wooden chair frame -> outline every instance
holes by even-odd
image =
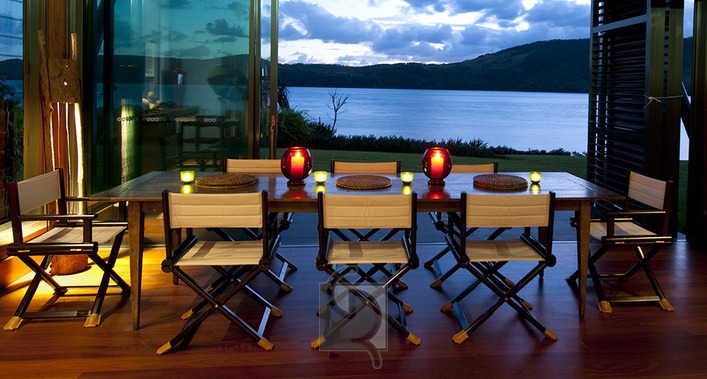
[[[472,273],[476,279],[473,283],[441,307],[442,311],[452,311],[463,329],[452,338],[457,343],[462,343],[505,302],[547,338],[557,340],[557,336],[540,323],[532,314],[532,306],[517,294],[547,267],[555,266],[556,259],[552,253],[552,242],[555,194],[551,193],[544,195],[469,195],[461,193],[461,216],[451,218],[453,226],[459,229],[459,233],[447,235],[450,248],[461,267]],[[472,322],[468,322],[460,305],[461,301],[481,284],[489,288],[500,299]],[[520,228],[524,229],[518,239],[469,241],[468,228],[496,228]],[[516,283],[508,281],[499,271],[510,262],[519,260],[539,262]],[[538,232],[537,240],[531,233],[531,228],[537,228]]]
[[[101,323],[101,310],[111,279],[119,287],[123,296],[129,295],[130,286],[113,270],[128,223],[115,221],[94,222],[98,214],[69,214],[67,203],[73,201],[88,201],[83,198],[72,198],[65,195],[63,176],[63,170],[60,168],[51,172],[19,182],[8,182],[8,197],[13,234],[13,243],[7,246],[7,255],[16,257],[28,266],[35,274],[15,314],[5,326],[5,331],[18,329],[24,319],[86,317],[84,327],[95,327]],[[81,285],[61,286],[48,271],[54,255],[78,255],[86,254],[93,263],[103,271],[99,285]],[[42,280],[54,290],[55,299],[65,294],[72,288],[97,288],[92,308],[87,310],[27,312],[29,306]],[[50,228],[44,233],[28,241],[23,238],[22,222],[34,220],[46,221]],[[110,241],[113,240],[109,255],[105,260],[98,255],[99,245]],[[34,214],[29,212],[41,207],[56,208],[56,214]],[[32,257],[42,257],[41,263],[37,263]]]
[[[422,341],[407,329],[404,314],[412,312],[412,308],[389,291],[407,272],[419,266],[419,259],[416,252],[416,194],[406,195],[378,195],[372,196],[328,195],[318,193],[319,225],[319,251],[316,262],[317,269],[327,272],[331,277],[329,283],[345,286],[350,293],[360,299],[361,303],[345,317],[335,324],[328,320],[326,331],[311,344],[312,348],[317,348],[345,325],[357,314],[368,306],[381,317],[385,316],[388,323],[412,343],[418,344]],[[359,209],[367,207],[379,208],[392,202],[391,197],[410,196],[409,223],[404,227],[399,220],[392,227],[402,229],[401,241],[337,241],[332,238],[336,230],[344,225],[333,225],[328,220],[328,200],[337,198],[349,202],[346,206],[353,206]],[[385,292],[389,301],[397,307],[398,317],[396,318],[381,309],[373,300]],[[344,222],[353,227],[361,225],[358,220],[365,219],[375,227],[385,227],[386,221],[368,218],[363,215],[352,215]],[[345,262],[339,257],[333,260],[332,252],[341,247],[345,250],[361,251],[362,255],[356,259],[352,258]],[[394,262],[386,260],[391,256],[383,257],[365,254],[369,247],[374,246],[380,249],[382,243],[386,245],[381,249],[388,254],[392,251],[397,251],[397,257]],[[335,297],[319,309],[317,314],[326,314],[329,318],[339,299]],[[362,284],[373,284],[378,287],[373,293],[365,294],[357,288]],[[393,272],[386,270],[384,265],[396,262],[402,266]],[[355,280],[351,280],[345,276],[349,273],[359,274]],[[366,270],[362,269],[360,265],[364,261],[372,266]],[[383,282],[373,276],[380,273],[385,277]],[[345,265],[343,269],[336,269],[335,264]],[[367,199],[374,199],[375,205],[368,204]],[[399,258],[404,254],[404,259]]]
[[[276,228],[267,210],[267,192],[252,194],[172,194],[163,191],[164,222],[167,257],[162,264],[162,270],[167,273],[172,273],[180,279],[203,300],[181,316],[187,321],[181,331],[173,338],[156,351],[161,355],[187,346],[205,319],[215,312],[219,312],[254,339],[265,350],[271,350],[275,346],[263,336],[270,316],[280,317],[283,312],[250,288],[250,283],[260,274],[271,275],[269,269],[280,243],[279,234],[270,232]],[[237,241],[227,240],[215,242],[200,242],[193,230],[210,227],[227,227],[230,223],[234,227],[249,227],[262,229],[260,241]],[[238,293],[244,293],[264,308],[257,330],[227,306],[226,302]],[[171,203],[184,196],[201,201],[206,205],[202,212],[192,211],[187,218],[202,218],[194,221],[184,220],[184,214],[174,214],[177,205]],[[203,266],[210,267],[221,276],[206,286],[202,286],[186,272],[185,267]],[[259,221],[254,220],[257,216],[253,213],[242,215],[230,211],[238,207],[245,207],[256,210],[260,208]],[[210,214],[214,208],[230,208],[227,219]],[[190,256],[192,249],[197,249],[201,259]],[[219,221],[202,221],[206,217],[213,219],[224,219]],[[257,197],[258,203],[245,203]],[[249,256],[242,256],[247,249]],[[210,255],[211,251],[216,255],[213,259]]]
[[[430,285],[431,288],[437,288],[453,274],[461,268],[459,264],[455,262],[451,268],[443,272],[440,265],[440,260],[449,252],[451,247],[447,246],[422,265],[426,268],[432,270],[436,278]],[[458,164],[452,166],[452,173],[498,173],[498,161],[484,164]],[[436,228],[445,234],[456,233],[456,229],[449,226],[449,218],[445,219],[442,212],[429,212],[428,214]],[[505,229],[501,228],[491,234],[487,239],[496,239]],[[467,237],[477,229],[471,229],[467,231]]]
[[[592,219],[591,237],[601,241],[601,245],[594,253],[590,253],[588,269],[599,303],[599,310],[604,313],[612,313],[611,303],[657,302],[663,310],[672,311],[673,307],[666,297],[649,262],[664,246],[672,243],[673,239],[669,232],[669,225],[674,187],[673,181],[661,181],[629,170],[627,177],[627,195],[622,208],[606,212],[604,217]],[[631,295],[607,297],[602,284],[602,279],[618,279],[625,282],[640,270],[644,271],[655,294],[654,296]],[[628,246],[632,248],[637,258],[637,262],[622,272],[599,272],[596,264],[609,250]],[[579,273],[575,271],[566,281],[575,285]],[[649,248],[648,253],[644,252],[644,248]]]

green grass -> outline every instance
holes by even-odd
[[[587,159],[583,156],[531,155],[508,155],[504,158],[498,159],[467,157],[453,157],[454,163],[462,164],[486,163],[497,160],[500,172],[516,172],[547,171],[568,172],[578,177],[586,179],[586,171]],[[329,171],[331,159],[346,161],[390,161],[401,160],[401,171],[421,172],[421,162],[422,154],[352,151],[311,149],[315,170]],[[683,234],[686,229],[687,175],[687,161],[680,161],[680,169],[678,195],[678,230]],[[261,157],[268,157],[268,149],[261,149]],[[278,149],[278,157],[282,156],[284,149]]]

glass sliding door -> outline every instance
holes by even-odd
[[[124,182],[150,171],[183,169],[219,171],[222,158],[246,158],[249,153],[249,93],[248,77],[251,70],[251,5],[249,0],[172,1],[136,0],[99,0],[92,10],[92,40],[86,43],[94,50],[92,68],[93,117],[91,164],[93,192]]]

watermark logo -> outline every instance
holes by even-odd
[[[321,291],[319,300],[320,308],[320,335],[327,336],[319,347],[320,351],[332,351],[343,352],[366,351],[370,355],[373,367],[377,369],[382,368],[382,360],[380,352],[388,350],[387,313],[387,307],[388,301],[386,289],[382,286],[371,284],[352,284],[335,281],[329,291]]]

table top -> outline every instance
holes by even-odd
[[[460,205],[459,200],[462,192],[478,194],[531,194],[531,187],[521,190],[492,190],[476,187],[473,183],[474,177],[484,173],[452,173],[445,179],[445,185],[428,185],[428,179],[421,173],[415,173],[413,183],[408,187],[404,187],[398,175],[378,175],[390,178],[392,183],[390,187],[372,190],[358,190],[341,188],[336,185],[336,178],[352,174],[331,174],[323,186],[327,194],[399,194],[408,191],[416,191],[418,198],[418,210],[422,212],[435,211],[456,211]],[[287,178],[280,174],[258,174],[248,173],[257,177],[256,183],[247,187],[220,190],[217,192],[250,192],[267,190],[270,208],[274,211],[315,212],[317,193],[322,187],[316,184],[312,174],[305,179],[305,185],[295,186],[287,186]],[[161,201],[161,193],[165,190],[181,192],[183,184],[180,180],[178,171],[153,171],[115,187],[89,196],[92,201],[122,201],[155,202]],[[552,191],[556,193],[556,206],[558,210],[576,208],[575,202],[601,200],[621,200],[623,196],[565,172],[543,172],[539,190],[535,188],[532,193],[545,193]],[[505,173],[525,178],[529,182],[529,173]],[[196,172],[194,176],[199,177],[216,174],[213,172]],[[192,183],[191,190],[196,193],[203,192],[214,192],[214,190],[202,191]]]

